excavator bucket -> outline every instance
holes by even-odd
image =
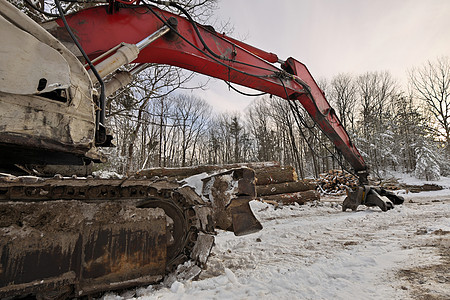
[[[242,197],[238,198],[232,200],[229,207],[231,212],[233,227],[233,231],[236,236],[244,235],[256,232],[262,229],[262,225],[260,223],[256,218],[253,213],[249,205],[250,199]]]
[[[386,211],[393,208],[395,203],[395,205],[401,204],[405,201],[402,197],[398,196],[393,193],[386,190],[380,187],[375,187],[364,185],[356,188],[356,190],[347,190],[347,196],[344,201],[342,207],[343,211],[350,209],[356,212],[358,205],[365,205],[371,207],[378,206],[382,211]]]
[[[248,203],[256,197],[255,174],[253,170],[249,168],[242,167],[215,174],[203,179],[203,188],[202,193],[203,197],[209,199],[212,205],[214,221],[217,228],[225,230],[233,231],[236,236],[248,234],[261,230],[262,226],[253,213]]]

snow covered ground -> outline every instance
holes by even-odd
[[[276,209],[271,205],[255,201],[251,202],[252,209],[265,228],[261,232],[235,238],[234,233],[219,231],[208,266],[197,281],[180,282],[176,281],[170,285],[162,284],[127,292],[121,295],[112,293],[105,295],[104,299],[291,299],[409,299],[413,298],[428,299],[450,299],[450,177],[437,182],[447,188],[441,191],[404,194],[405,203],[387,212],[382,212],[377,208],[368,208],[360,206],[357,212],[342,212],[340,204],[344,197],[323,197],[321,202],[304,205],[288,206]]]

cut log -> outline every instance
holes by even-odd
[[[275,201],[283,205],[296,203],[300,204],[304,204],[305,202],[314,201],[320,201],[320,193],[314,190],[310,190],[308,191],[292,193],[279,194],[275,195],[265,196],[259,197],[264,201]]]
[[[298,177],[295,170],[292,166],[285,166],[281,167],[269,167],[265,168],[255,169],[256,185],[264,185],[291,182],[297,181]]]
[[[172,168],[154,168],[144,169],[137,172],[137,176],[145,176],[149,178],[157,176],[160,177],[169,177],[173,178],[180,179],[186,178],[194,175],[206,172],[207,173],[211,173],[216,171],[227,170],[237,168],[246,167],[251,168],[256,170],[261,169],[280,168],[280,164],[277,162],[254,162],[250,163],[243,163],[220,165],[208,165],[188,167]]]
[[[279,167],[281,166],[279,162],[275,161],[267,161],[265,162],[258,162],[242,163],[237,165],[240,165],[245,166],[256,170],[257,169],[272,167]]]
[[[405,189],[410,192],[413,193],[418,193],[424,191],[433,191],[442,190],[443,188],[442,186],[434,184],[426,184],[422,185],[405,185]]]
[[[291,193],[311,190],[315,190],[316,184],[314,180],[309,180],[305,179],[305,180],[293,182],[288,182],[276,184],[265,185],[263,186],[257,185],[256,192],[258,196],[263,196],[279,194]]]

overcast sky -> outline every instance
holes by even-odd
[[[240,39],[244,38],[246,43],[276,54],[283,60],[291,56],[304,63],[316,79],[323,78],[329,79],[340,73],[350,73],[356,75],[369,71],[389,71],[402,84],[406,83],[407,71],[439,56],[450,56],[450,0],[275,0],[221,0],[215,15],[222,20],[230,20],[234,27],[233,37]],[[228,89],[224,82],[216,80],[210,83],[207,91],[195,92],[214,106],[216,111],[242,111],[254,98],[244,97]]]

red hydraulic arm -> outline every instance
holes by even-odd
[[[361,155],[353,144],[344,128],[305,65],[292,58],[282,61],[275,54],[266,52],[216,32],[210,27],[197,24],[181,16],[150,6],[129,5],[108,13],[108,6],[99,6],[84,10],[66,17],[68,23],[87,55],[93,59],[122,42],[135,44],[165,25],[172,29],[170,33],[158,39],[149,46],[143,49],[134,63],[156,63],[176,66],[275,95],[291,101],[299,101],[312,118],[340,151],[357,173],[365,173],[367,167]],[[171,17],[176,19],[177,26],[171,25],[166,21]],[[64,27],[62,20],[56,20],[59,26]],[[277,62],[281,63],[281,69],[272,64]]]

